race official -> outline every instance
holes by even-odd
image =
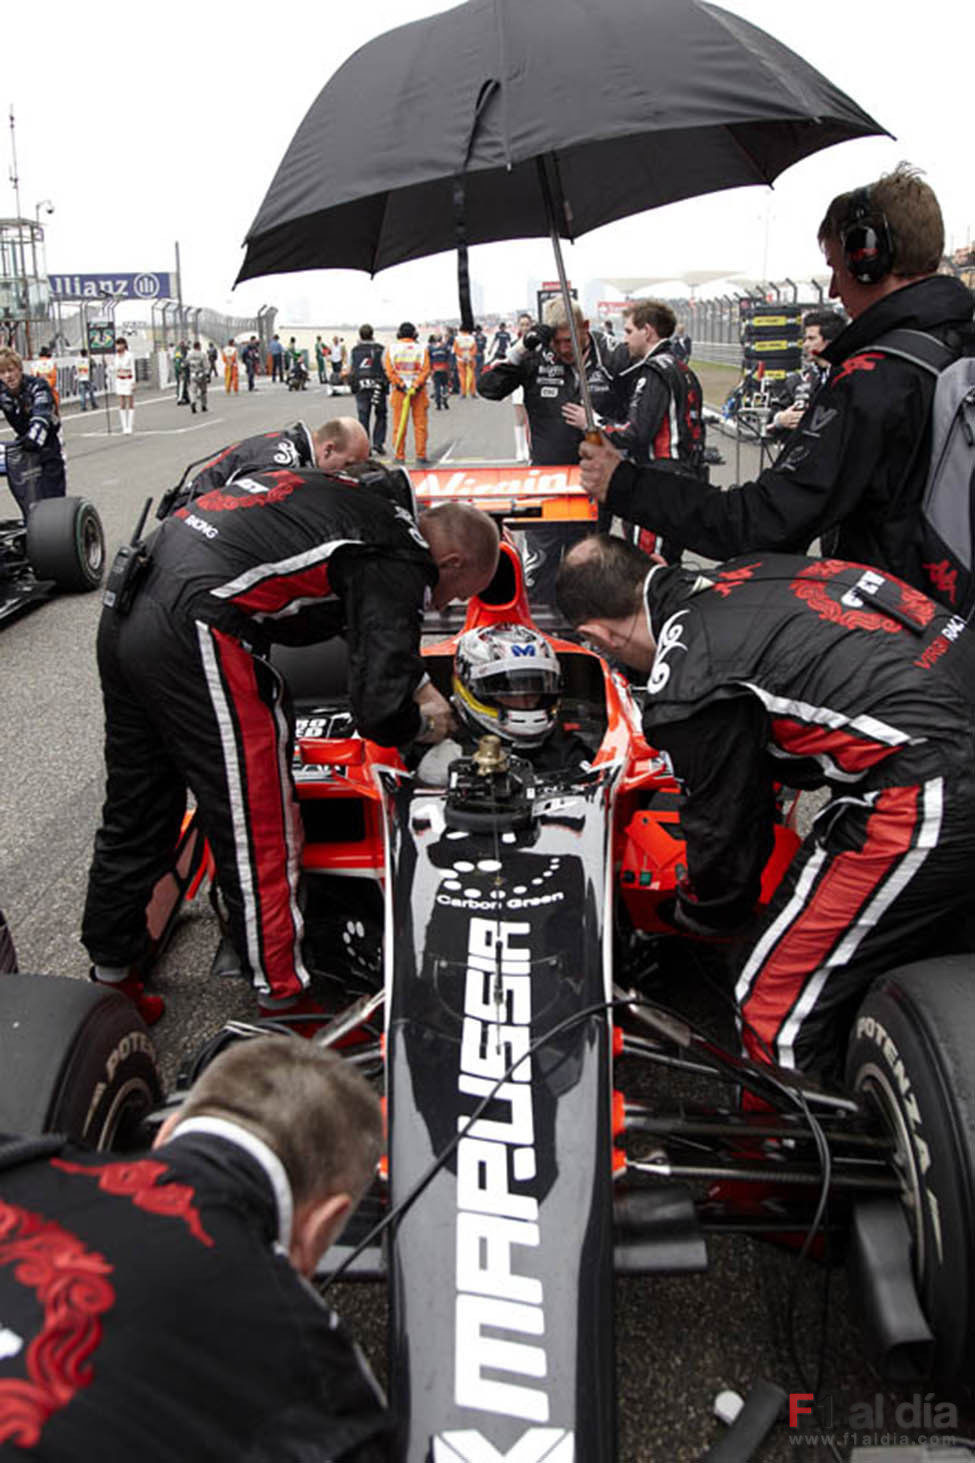
[[[387,402],[388,384],[383,365],[383,346],[375,340],[372,324],[362,324],[359,329],[359,339],[352,349],[348,370],[348,383],[355,398],[359,421],[368,437],[371,418],[373,451],[380,455],[384,452],[387,426]]]
[[[98,979],[121,986],[149,1021],[162,1015],[161,998],[144,994],[137,970],[147,948],[145,906],[178,841],[187,787],[193,791],[228,914],[230,940],[252,978],[264,1010],[293,1009],[310,981],[302,956],[303,923],[297,895],[301,828],[291,769],[294,727],[287,687],[266,656],[272,644],[313,644],[341,634],[349,646],[348,693],[358,732],[386,747],[441,740],[453,725],[450,707],[427,677],[419,651],[422,611],[476,593],[492,579],[498,558],[498,533],[490,518],[471,507],[450,503],[413,517],[352,478],[286,467],[238,475],[173,512],[149,540],[150,566],[127,614],[105,605],[98,630],[98,655],[106,719],[107,794],[95,845],[82,931]]]
[[[618,395],[629,403],[626,420],[598,423],[614,445],[633,463],[659,462],[681,467],[703,478],[705,438],[701,385],[683,356],[674,351],[676,320],[673,310],[664,301],[646,300],[624,308],[624,340],[629,364],[619,366],[617,378]],[[646,552],[671,557],[667,546],[658,534],[618,518],[611,527]],[[581,431],[585,431],[585,413],[580,404],[568,403],[562,407],[564,419]],[[674,490],[680,491],[678,478]]]
[[[240,1041],[214,1060],[161,1130],[152,1151],[121,1158],[70,1145],[64,1139],[11,1140],[0,1137],[0,1249],[0,1454],[53,1463],[171,1463],[177,1459],[225,1463],[275,1463],[286,1458],[318,1463],[379,1463],[389,1458],[384,1401],[359,1351],[307,1280],[370,1184],[383,1145],[379,1102],[348,1063],[310,1043],[279,1036]]]
[[[559,605],[571,624],[608,654],[647,675],[643,722],[648,741],[666,753],[685,794],[680,825],[687,844],[687,875],[678,892],[673,921],[679,930],[708,936],[746,930],[758,898],[761,873],[771,851],[776,781],[795,787],[828,787],[832,793],[781,882],[738,966],[736,993],[746,1048],[753,1057],[835,1078],[840,1074],[849,1019],[872,979],[884,970],[938,950],[971,900],[971,871],[975,850],[975,637],[947,610],[895,577],[838,560],[760,554],[696,573],[654,564],[624,541],[595,535],[569,553],[559,575]]]
[[[3,347],[0,351],[0,409],[17,438],[14,451],[7,445],[4,469],[10,489],[25,520],[33,503],[42,499],[63,496],[66,491],[65,465],[60,436],[60,415],[49,383],[42,377],[25,373],[21,356],[13,348]]]
[[[658,467],[624,463],[609,442],[581,446],[583,486],[612,512],[708,556],[719,559],[760,550],[802,550],[821,534],[840,557],[887,570],[951,605],[951,590],[942,565],[921,562],[920,505],[927,475],[935,379],[927,370],[897,355],[873,348],[890,331],[906,329],[928,333],[949,346],[955,355],[975,348],[972,293],[957,279],[937,274],[944,247],[944,228],[937,198],[915,171],[903,165],[871,185],[833,199],[818,232],[832,275],[830,295],[841,299],[853,322],[821,355],[832,369],[778,458],[753,481],[719,493],[688,476],[679,494],[669,473]]]
[[[423,465],[427,464],[428,424],[428,400],[426,384],[430,374],[430,362],[426,347],[418,343],[416,326],[406,320],[398,329],[396,342],[386,349],[383,360],[385,374],[391,385],[390,411],[392,423],[394,457],[401,462],[405,460],[408,423],[412,417],[417,463]]]

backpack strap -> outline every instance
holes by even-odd
[[[904,328],[890,331],[865,349],[869,351],[874,350],[903,359],[936,376],[956,359],[956,352],[940,340],[926,332]]]

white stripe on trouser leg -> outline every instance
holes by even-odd
[[[289,893],[289,902],[295,934],[292,954],[295,973],[304,988],[310,984],[310,976],[303,962],[301,944],[304,931],[303,917],[297,903],[300,845],[294,820],[295,810],[293,791],[288,766],[288,755],[290,751],[290,734],[282,703],[283,681],[276,669],[268,665],[276,684],[276,693],[273,711],[277,732],[278,765],[283,825],[287,852],[287,878]]]
[[[195,622],[207,686],[220,734],[232,821],[239,883],[243,906],[248,960],[254,974],[255,985],[259,991],[267,991],[269,987],[263,968],[257,921],[257,903],[250,859],[248,829],[243,788],[237,751],[235,729],[220,674],[210,628],[202,622]]]
[[[795,1067],[795,1046],[803,1025],[819,996],[831,971],[848,963],[867,934],[873,929],[920,868],[931,850],[937,846],[943,814],[943,777],[924,783],[922,823],[920,834],[914,846],[906,851],[885,878],[842,941],[805,986],[792,1014],[783,1026],[775,1043],[776,1056],[781,1066]]]
[[[811,855],[798,881],[792,897],[758,942],[743,969],[735,988],[735,999],[740,1011],[749,995],[756,975],[764,963],[773,945],[778,941],[804,908],[809,892],[827,857],[825,849],[817,848]]]

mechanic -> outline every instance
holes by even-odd
[[[301,1004],[310,977],[301,957],[302,919],[297,898],[301,830],[291,770],[294,728],[287,688],[264,654],[273,643],[309,644],[342,634],[349,645],[349,694],[358,732],[387,747],[439,741],[454,723],[449,705],[428,680],[419,651],[422,610],[479,592],[493,577],[499,551],[498,531],[485,513],[453,502],[421,513],[417,524],[408,512],[341,476],[282,468],[237,476],[168,516],[148,542],[149,567],[127,614],[106,604],[99,625],[98,654],[106,716],[107,794],[90,874],[82,937],[94,964],[93,977],[114,984],[133,999],[148,1022],[160,1018],[162,1000],[144,993],[137,968],[147,949],[145,906],[176,845],[189,786],[212,851],[233,943],[266,1011],[319,1009],[311,996]]]
[[[534,466],[565,466],[577,462],[582,432],[563,418],[562,405],[581,399],[573,356],[571,334],[563,300],[559,297],[547,301],[542,325],[532,324],[516,341],[503,360],[490,362],[477,385],[480,396],[499,402],[521,388],[530,441],[530,460]],[[621,400],[616,383],[615,348],[608,345],[601,331],[591,329],[579,305],[573,302],[573,312],[577,326],[583,361],[595,412],[614,421]],[[567,545],[578,539],[580,530],[572,526],[534,526],[526,536],[529,548],[525,556],[526,585],[533,603],[553,603],[557,565]]]
[[[415,439],[416,462],[421,465],[427,465],[428,413],[428,400],[426,384],[430,374],[430,362],[426,347],[418,343],[416,326],[406,320],[400,325],[395,343],[386,349],[383,360],[384,371],[392,387],[390,406],[394,438],[394,457],[401,462],[405,460],[408,419],[412,417]]]
[[[702,478],[706,476],[704,469],[705,430],[702,417],[703,401],[700,383],[685,361],[674,349],[676,318],[672,309],[664,301],[644,300],[624,308],[624,342],[630,364],[621,368],[617,377],[619,392],[630,401],[627,420],[613,424],[599,423],[613,444],[636,464],[655,461],[681,465]],[[669,557],[663,541],[649,530],[616,518],[608,529],[636,543],[643,551]],[[583,433],[585,429],[585,412],[581,405],[567,402],[562,409],[564,419]]]
[[[559,578],[559,606],[572,625],[603,651],[648,676],[642,723],[648,740],[667,755],[686,795],[681,819],[689,869],[672,914],[677,929],[700,935],[726,934],[747,928],[771,849],[776,781],[795,787],[828,786],[832,793],[780,884],[739,967],[736,993],[746,1048],[753,1057],[833,1078],[840,1074],[846,1026],[873,976],[929,953],[972,900],[971,871],[975,848],[975,638],[959,618],[895,577],[837,560],[760,554],[694,573],[648,562],[632,545],[608,536],[592,536],[566,556]]]
[[[348,370],[348,383],[355,398],[359,422],[368,436],[370,425],[370,417],[373,412],[373,451],[381,456],[384,452],[387,423],[387,399],[388,385],[383,366],[383,346],[375,340],[372,324],[364,324],[359,327],[359,339],[352,349]]]
[[[799,371],[789,373],[779,388],[771,392],[774,411],[769,423],[770,435],[783,441],[798,424],[809,402],[829,374],[829,364],[821,358],[826,346],[836,339],[846,327],[847,322],[838,311],[830,309],[808,311],[803,319],[803,364]]]
[[[853,322],[821,354],[832,370],[774,464],[752,481],[719,493],[686,474],[677,493],[671,473],[662,468],[624,463],[609,442],[581,445],[583,487],[611,512],[716,559],[761,550],[799,551],[833,529],[827,547],[843,558],[877,566],[940,598],[945,592],[934,564],[925,568],[920,550],[920,505],[927,474],[935,377],[914,363],[870,348],[891,330],[906,328],[929,333],[960,354],[975,350],[972,294],[960,281],[937,273],[944,247],[943,218],[933,190],[906,164],[871,185],[834,198],[819,228],[819,238],[832,274],[830,295],[841,299]]]
[[[25,521],[34,502],[47,498],[64,496],[66,492],[65,464],[60,435],[60,416],[50,385],[40,376],[25,373],[21,356],[9,346],[0,349],[0,407],[9,425],[16,434],[16,444],[6,444],[4,468],[9,486]]]
[[[549,640],[534,628],[518,623],[500,623],[472,628],[459,636],[454,657],[452,702],[459,720],[460,738],[444,740],[425,754],[416,771],[420,781],[446,785],[448,763],[461,756],[469,756],[485,733],[499,736],[516,756],[526,759],[540,772],[589,766],[594,750],[582,741],[573,727],[563,726],[561,719],[562,672],[558,656]]]
[[[53,1139],[0,1141],[0,1226],[6,1263],[0,1269],[0,1452],[55,1463],[207,1460],[211,1463],[270,1463],[285,1456],[315,1462],[377,1463],[389,1457],[382,1397],[358,1350],[307,1281],[373,1179],[383,1140],[380,1107],[368,1084],[340,1057],[294,1038],[271,1036],[237,1042],[212,1061],[161,1129],[151,1153],[115,1157]]]
[[[347,417],[328,420],[313,432],[302,421],[278,432],[264,433],[248,438],[224,448],[187,483],[169,490],[162,500],[156,516],[163,518],[176,507],[181,507],[202,494],[223,486],[242,473],[282,467],[315,467],[328,472],[340,471],[352,463],[366,460],[369,452],[368,437],[357,419]]]

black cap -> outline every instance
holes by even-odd
[[[398,330],[398,337],[416,339],[417,337],[417,330],[415,325],[409,321],[404,321],[400,326]]]

